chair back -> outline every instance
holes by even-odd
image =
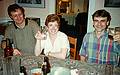
[[[77,38],[75,37],[68,36],[68,38],[70,45],[70,58],[72,59],[76,59],[76,50],[77,42]]]

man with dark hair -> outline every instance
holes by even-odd
[[[81,61],[85,61],[89,63],[105,64],[106,64],[105,73],[105,75],[113,75],[113,65],[117,65],[117,56],[120,55],[120,45],[119,41],[120,37],[117,37],[118,35],[120,36],[120,34],[114,35],[112,39],[111,37],[110,39],[109,34],[107,31],[108,26],[110,25],[111,17],[110,13],[103,9],[101,10],[97,10],[92,16],[93,22],[93,26],[95,29],[94,31],[86,34],[83,40],[83,42],[79,53],[81,57]]]
[[[117,63],[116,58],[116,54],[120,54],[120,46],[119,42],[112,40],[114,39],[109,38],[109,35],[107,31],[108,26],[110,25],[111,17],[110,13],[103,9],[104,10],[97,10],[92,16],[93,22],[93,26],[95,29],[94,31],[86,34],[83,40],[83,42],[80,50],[81,60],[81,61],[85,61],[90,63],[105,64],[109,64],[113,65]]]
[[[9,5],[8,9],[8,13],[9,17],[13,20],[13,23],[9,26],[7,28],[5,32],[5,39],[8,38],[13,39],[14,45],[15,45],[14,54],[16,55],[20,54],[25,55],[34,55],[34,51],[35,43],[36,40],[34,36],[35,36],[36,33],[39,29],[39,27],[37,23],[31,20],[26,19],[25,16],[25,12],[24,8],[16,4],[11,4],[13,5]]]

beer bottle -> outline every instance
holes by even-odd
[[[13,51],[12,44],[9,38],[6,38],[6,48],[4,50],[4,57],[14,56],[13,55]]]
[[[26,68],[24,66],[20,66],[20,71],[19,75],[27,75]]]
[[[43,75],[48,75],[46,74],[50,72],[50,66],[49,59],[46,55],[44,58],[44,61],[42,67]]]

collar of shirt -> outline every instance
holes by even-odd
[[[101,37],[97,39],[99,39],[103,37],[108,37],[108,32],[106,31],[104,31],[104,34],[100,36]],[[96,39],[97,37],[97,36],[94,30],[93,35]]]
[[[25,26],[28,25],[28,21],[29,20],[25,19]],[[18,28],[15,23],[14,21],[14,25],[16,29]]]

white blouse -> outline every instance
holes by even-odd
[[[70,50],[70,47],[67,35],[62,32],[58,31],[57,36],[57,37],[54,42],[54,44],[53,46],[49,37],[49,35],[47,32],[47,38],[45,40],[41,40],[41,50],[44,49],[44,52],[45,54],[49,52],[49,51],[52,52],[60,52],[61,48],[67,48],[68,51],[67,52],[71,51]],[[67,53],[67,54],[68,54],[68,53]]]

